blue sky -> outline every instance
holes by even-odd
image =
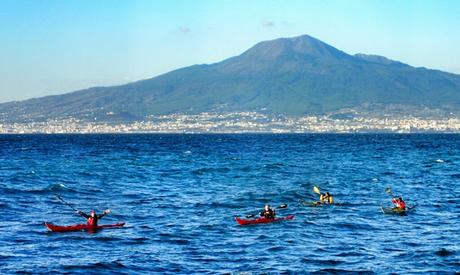
[[[241,53],[260,41],[308,34],[351,54],[359,53],[378,54],[416,66],[422,66],[460,74],[460,1],[450,0],[370,0],[336,1],[320,0],[286,1],[253,0],[249,1],[199,0],[168,1],[140,0],[77,0],[0,0],[0,102],[19,100],[53,94],[59,94],[93,86],[110,86],[152,77],[182,67],[194,64],[213,63]]]

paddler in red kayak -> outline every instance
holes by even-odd
[[[396,198],[393,198],[392,201],[394,205],[394,209],[396,209],[405,210],[406,208],[406,204],[402,198],[400,197]]]
[[[268,219],[274,219],[276,215],[275,209],[271,208],[269,205],[265,205],[264,210],[260,212],[260,216],[265,218]]]
[[[83,212],[79,210],[77,212],[78,214],[87,219],[87,224],[90,226],[97,226],[98,224],[98,220],[106,215],[110,213],[110,209],[106,209],[108,210],[103,211],[103,213],[99,215],[98,216],[94,210],[92,210],[90,211],[90,215],[88,215]]]

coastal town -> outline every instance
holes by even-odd
[[[148,117],[143,121],[115,122],[82,120],[74,118],[52,119],[41,122],[7,123],[0,123],[0,134],[30,134],[35,133],[54,134],[77,133],[87,134],[92,133],[372,133],[376,132],[391,133],[460,133],[460,118],[421,118],[408,116],[402,117],[366,117],[336,118],[330,115],[318,116],[300,116],[294,117],[278,115],[270,115],[254,112],[213,113],[207,112],[194,115],[186,114],[174,114]]]

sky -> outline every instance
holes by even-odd
[[[69,92],[95,86],[111,86],[153,77],[175,69],[195,64],[214,63],[239,54],[261,41],[308,34],[350,54],[363,53],[380,55],[418,67],[425,67],[460,74],[460,0],[304,0],[300,1],[242,0],[171,0],[165,1],[141,0],[0,0],[0,103]]]

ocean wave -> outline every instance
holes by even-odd
[[[192,171],[191,173],[195,175],[202,175],[216,173],[227,173],[231,171],[229,168],[225,167],[215,168],[210,167],[208,168],[201,168],[193,170]]]
[[[362,135],[283,135],[283,146],[279,146],[279,136],[259,135],[218,136],[221,140],[217,145],[215,136],[197,135],[119,135],[43,136],[39,139],[32,135],[21,141],[0,143],[0,147],[28,147],[36,150],[4,155],[0,171],[0,209],[3,214],[0,224],[0,273],[28,272],[33,273],[111,274],[116,273],[199,273],[210,274],[245,271],[251,274],[268,273],[373,273],[416,273],[422,271],[453,273],[459,269],[456,244],[460,242],[458,218],[459,211],[460,173],[456,169],[460,147],[460,134],[446,138],[441,135],[428,136],[404,135],[371,137]],[[74,211],[57,199],[55,193],[75,207],[84,209],[111,207],[113,212],[102,220],[101,224],[126,221],[130,226],[122,230],[103,229],[92,234],[83,231],[64,233],[48,232],[41,221],[54,221],[58,224],[85,223],[84,219],[75,215]],[[381,203],[390,203],[391,197],[383,191],[390,182],[399,194],[422,203],[416,211],[403,217],[383,215],[380,208]],[[234,216],[257,215],[266,203],[275,207],[287,203],[287,209],[277,209],[277,216],[296,215],[292,221],[244,227],[235,223]],[[298,200],[315,201],[319,196],[311,191],[313,183],[331,192],[338,204],[321,207],[304,207]],[[414,140],[439,145],[436,150],[415,148]],[[133,151],[124,148],[126,143],[141,149]],[[42,145],[33,148],[31,141]],[[25,256],[9,258],[9,254]],[[183,155],[188,150],[194,151],[189,155]],[[15,174],[23,169],[24,174]]]
[[[311,274],[376,274],[375,272],[367,270],[360,270],[362,269],[354,270],[342,269],[328,268],[324,268],[326,269],[322,269],[316,270],[311,272]]]
[[[439,256],[444,257],[450,256],[456,254],[455,251],[451,251],[446,249],[447,248],[442,248],[438,250],[434,253]]]
[[[30,188],[26,189],[20,188],[0,187],[1,192],[3,193],[10,194],[14,194],[18,195],[23,194],[28,194],[41,195],[70,192],[74,192],[75,191],[65,186],[64,184],[60,183],[56,183],[54,184],[50,184],[47,186],[43,188]]]
[[[121,260],[113,260],[115,261],[105,262],[106,261],[97,262],[86,264],[67,265],[63,265],[64,270],[90,270],[97,273],[99,271],[114,270],[119,272],[121,268],[122,269],[125,269],[126,267]]]
[[[151,239],[146,237],[136,237],[138,238],[133,238],[123,239],[121,242],[124,244],[129,245],[133,245],[146,244],[150,243]]]
[[[264,163],[263,168],[270,171],[271,170],[278,170],[282,169],[285,165],[282,163],[268,163],[270,164],[265,164]]]

